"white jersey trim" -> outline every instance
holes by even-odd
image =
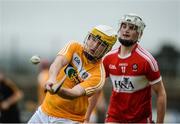
[[[112,54],[114,54],[118,52],[118,48],[115,49],[110,51],[102,58],[102,61],[108,56]]]
[[[158,66],[156,61],[151,54],[144,49],[139,46],[136,48],[136,52],[146,60],[147,60],[150,65],[152,70],[155,72],[159,71]]]
[[[131,53],[130,53],[125,56],[121,56],[118,52],[118,57],[121,59],[125,59],[131,56]]]
[[[153,81],[149,82],[151,85],[155,84],[162,80],[162,79],[161,75],[159,78]]]
[[[103,85],[104,87],[105,79],[105,70],[103,64],[100,64],[100,72],[101,76],[99,77],[101,77],[99,82],[96,86],[92,87],[89,87],[85,89],[87,95],[91,94],[98,90],[102,89]]]
[[[71,45],[71,44],[76,43],[78,42],[73,41],[71,42],[69,42],[64,48],[59,51],[58,55],[65,55],[66,54],[68,50]]]

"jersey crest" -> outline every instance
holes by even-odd
[[[72,65],[69,64],[65,69],[64,71],[66,75],[67,75],[69,79],[77,84],[81,82],[82,81],[80,77],[79,77],[77,72]]]
[[[74,53],[73,55],[72,62],[75,67],[74,67],[70,64],[66,67],[64,71],[65,73],[69,78],[69,79],[77,84],[88,78],[90,75],[83,67],[82,61],[80,57],[79,57],[77,53]]]

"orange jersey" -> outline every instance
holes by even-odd
[[[103,87],[105,80],[105,73],[103,65],[102,65],[101,61],[94,64],[89,62],[83,53],[83,46],[77,42],[71,42],[63,49],[57,54],[60,55],[64,55],[70,63],[62,69],[60,71],[57,77],[57,81],[59,82],[63,81],[64,83],[62,87],[68,88],[72,88],[77,85],[79,85],[84,88],[86,94],[83,96],[76,98],[72,100],[68,99],[65,99],[61,97],[56,94],[54,95],[50,95],[52,94],[48,93],[47,94],[44,101],[42,105],[42,110],[47,114],[56,117],[64,118],[69,119],[75,121],[83,122],[88,105],[88,96],[92,95],[94,93],[98,90],[99,90]]]

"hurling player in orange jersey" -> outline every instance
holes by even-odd
[[[58,54],[56,58],[50,67],[49,72],[49,78],[46,84],[46,88],[47,92],[44,100],[42,104],[31,118],[28,123],[74,123],[88,121],[85,117],[88,106],[93,108],[95,106],[95,102],[91,102],[92,99],[93,101],[95,96],[99,94],[104,84],[105,78],[105,71],[101,59],[108,51],[110,51],[115,42],[116,42],[117,38],[116,32],[109,26],[104,25],[100,25],[95,27],[91,30],[87,36],[83,45],[75,41],[71,42],[64,47]],[[58,88],[55,87],[58,85]]]

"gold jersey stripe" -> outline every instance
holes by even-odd
[[[103,64],[101,64],[100,68],[101,74],[101,78],[99,83],[97,83],[99,84],[93,87],[89,87],[84,90],[86,90],[86,94],[88,94],[88,95],[95,91],[96,90],[101,89],[103,86],[105,82],[105,70]]]
[[[58,55],[65,55],[66,54],[68,50],[72,43],[73,44],[75,42],[71,42],[67,44],[63,49],[59,51]]]

